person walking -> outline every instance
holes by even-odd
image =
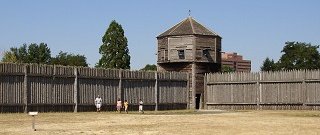
[[[121,113],[122,102],[121,101],[119,97],[117,101],[117,107],[116,105],[117,109],[117,112]]]
[[[126,99],[124,102],[124,109],[127,114],[128,112],[128,103]]]
[[[100,111],[102,104],[102,100],[100,96],[98,95],[95,100],[95,105],[98,113],[99,111],[100,113]]]
[[[143,108],[143,103],[142,99],[140,99],[139,104],[139,111],[140,113],[144,113]]]

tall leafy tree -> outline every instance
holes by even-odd
[[[114,19],[110,24],[102,39],[103,44],[99,47],[99,52],[102,56],[96,66],[97,67],[107,68],[126,69],[130,69],[130,58],[128,46],[127,41],[127,39],[124,34],[124,30],[120,24],[118,24]]]
[[[39,56],[38,57],[39,62],[37,63],[40,63],[49,64],[51,60],[51,53],[50,48],[46,45],[48,44],[43,43],[40,43],[38,47]]]
[[[157,66],[154,64],[150,64],[152,65],[148,64],[143,68],[139,70],[146,71],[156,71],[157,70]]]
[[[50,64],[51,56],[51,52],[47,45],[48,44],[42,43],[41,43],[38,45],[34,43],[33,43],[29,45],[28,50],[28,59],[29,63],[47,64]]]
[[[56,57],[52,58],[51,63],[52,64],[56,65],[71,66],[80,66],[87,67],[88,65],[86,61],[86,57],[83,55],[79,55],[69,54],[66,52],[60,51],[60,52]]]
[[[286,44],[281,52],[283,53],[283,54],[279,60],[278,63],[280,64],[278,65],[281,70],[301,69],[319,69],[320,67],[320,55],[317,49],[319,48],[319,45],[311,45],[310,43],[296,42],[288,42],[284,43]]]
[[[34,43],[33,43],[28,46],[27,44],[24,44],[20,47],[19,48],[15,47],[10,48],[10,51],[6,51],[5,55],[2,60],[4,62],[26,63],[31,63],[46,64],[50,64],[51,56],[51,52],[46,43],[41,43],[38,45]]]
[[[15,56],[17,64],[18,63],[29,63],[28,59],[28,55],[27,46],[28,45],[24,44],[22,46],[18,48],[14,47],[10,48],[11,53]]]
[[[276,71],[277,69],[277,62],[276,64],[272,58],[271,60],[267,57],[264,61],[262,66],[261,67],[261,71]]]

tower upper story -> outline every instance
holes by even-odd
[[[158,36],[157,35],[158,45],[158,49],[157,53],[158,57],[157,62],[160,64],[168,63],[185,62],[193,62],[216,63],[221,63],[221,38],[218,34],[199,23],[191,17],[187,17],[187,18],[183,20],[166,31]]]

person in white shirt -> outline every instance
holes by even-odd
[[[100,109],[102,105],[102,100],[100,96],[98,94],[98,96],[95,100],[95,105],[97,109],[97,112],[100,112]]]
[[[144,113],[143,108],[143,102],[140,98],[139,105],[139,112]]]
[[[122,102],[119,97],[117,101],[117,107],[116,105],[117,109],[117,112],[121,113],[122,103]]]

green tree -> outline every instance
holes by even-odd
[[[28,50],[28,63],[32,63],[45,64],[50,64],[51,56],[51,52],[47,45],[48,44],[42,43],[41,43],[38,45],[34,43],[33,43],[29,45]]]
[[[320,55],[317,49],[320,47],[317,45],[314,46],[309,43],[297,42],[287,42],[284,44],[286,44],[281,52],[283,53],[283,54],[278,62],[280,70],[284,70],[301,69],[319,69],[320,67]]]
[[[96,66],[97,67],[107,68],[126,69],[130,69],[130,58],[129,51],[127,43],[127,39],[124,34],[124,30],[123,30],[121,25],[119,24],[114,20],[110,23],[110,24],[102,39],[103,44],[99,47],[99,52],[102,56]]]
[[[17,59],[15,55],[11,52],[9,51],[5,51],[3,56],[2,61],[3,62],[17,63]]]
[[[20,47],[19,48],[15,47],[10,48],[10,51],[7,51],[4,56],[2,60],[4,62],[24,63],[31,63],[46,64],[50,64],[51,56],[51,52],[50,50],[45,43],[41,43],[38,45],[34,43],[33,43],[28,46],[26,45],[28,44],[24,44]]]
[[[222,66],[221,70],[222,68],[222,72],[226,73],[229,72],[235,72],[235,69],[229,66],[223,65]]]
[[[262,70],[260,71],[276,71],[277,69],[277,62],[276,64],[272,58],[271,61],[268,57],[264,60],[263,64],[260,69]]]
[[[28,45],[24,44],[22,46],[18,48],[14,47],[10,48],[11,53],[13,54],[16,59],[16,63],[29,63],[28,58],[27,46]]]
[[[157,71],[157,66],[155,64],[151,64],[151,65],[148,64],[143,68],[139,70],[146,71]]]
[[[88,67],[88,65],[86,61],[86,57],[83,55],[79,55],[69,54],[66,52],[64,52],[60,51],[58,55],[56,57],[52,58],[51,63],[52,64],[56,65],[71,66],[79,66]]]

